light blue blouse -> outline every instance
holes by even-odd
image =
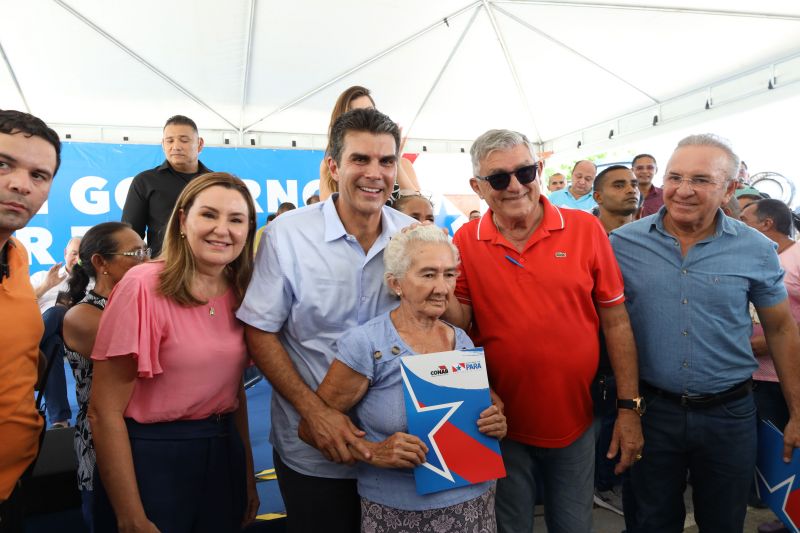
[[[391,321],[389,313],[385,313],[360,326],[348,330],[337,342],[337,359],[370,380],[370,386],[363,398],[351,411],[359,428],[366,432],[366,439],[372,441],[382,441],[396,432],[408,432],[405,411],[402,378],[400,368],[400,357],[415,354],[403,341]],[[357,467],[358,489],[361,496],[371,501],[403,510],[423,510],[441,508],[461,503],[478,497],[490,488],[493,482],[486,482],[425,495],[417,493],[412,469],[385,469],[359,462]],[[463,330],[454,328],[456,335],[455,349],[467,349],[475,346]],[[380,352],[380,357],[376,358],[376,352]]]

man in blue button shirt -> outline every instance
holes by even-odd
[[[695,517],[701,531],[742,531],[756,456],[756,412],[751,390],[751,376],[757,365],[748,341],[753,327],[747,305],[751,301],[759,314],[792,417],[785,428],[784,460],[788,460],[794,447],[800,446],[800,372],[798,328],[791,317],[775,245],[753,229],[724,215],[720,207],[729,201],[735,189],[739,159],[726,142],[711,134],[689,136],[679,143],[666,168],[663,191],[665,206],[654,216],[624,226],[609,236],[625,280],[625,295],[639,354],[641,389],[648,406],[642,421],[645,444],[641,460],[630,470],[636,502],[636,531],[651,533],[682,531],[685,515],[683,499],[688,470],[691,474]]]
[[[247,324],[246,335],[251,356],[273,386],[270,436],[280,490],[286,506],[289,532],[355,532],[360,530],[360,501],[357,493],[353,457],[347,446],[355,446],[369,457],[369,451],[357,440],[364,435],[345,415],[327,406],[315,393],[336,355],[335,343],[344,331],[365,323],[397,306],[383,283],[383,251],[391,236],[416,220],[385,206],[396,179],[400,133],[397,125],[375,109],[357,109],[341,115],[331,130],[331,157],[327,164],[340,190],[324,202],[285,213],[268,225],[258,252],[253,277],[237,316]],[[298,439],[298,424],[301,417],[307,420],[310,434],[304,436],[314,447]]]
[[[592,161],[586,160],[581,160],[574,165],[571,175],[571,183],[568,188],[559,190],[551,193],[549,197],[551,203],[557,206],[577,209],[589,212],[597,205],[593,197],[592,192],[593,183],[597,172],[597,167]]]

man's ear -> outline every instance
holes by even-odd
[[[326,156],[326,163],[331,176],[337,183],[339,182],[338,169],[338,165],[334,159],[330,156]]]
[[[470,179],[470,185],[474,192],[482,199],[483,199],[483,195],[480,189],[480,187],[477,178],[473,177],[471,178]]]
[[[204,139],[201,137],[199,137],[198,146],[198,154],[201,152],[204,146]]]

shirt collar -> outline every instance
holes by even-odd
[[[543,211],[543,216],[539,226],[534,233],[544,230],[548,232],[565,229],[565,221],[560,208],[552,204],[544,195],[540,195],[539,198],[540,207]],[[489,241],[497,239],[500,234],[494,222],[493,216],[493,212],[490,207],[486,212],[478,221],[476,235],[478,240],[482,240]]]
[[[178,172],[169,165],[168,160],[165,159],[162,164],[157,167],[157,171],[161,172],[166,171],[174,172]],[[202,162],[198,160],[198,170],[196,174],[198,175],[211,172]],[[180,174],[185,174],[184,172]]]
[[[327,243],[348,235],[338,214],[335,204],[335,199],[339,197],[339,193],[337,192],[331,195],[322,205],[324,223],[325,229],[324,238]],[[373,247],[389,240],[390,237],[404,226],[395,224],[386,214],[386,209],[381,207],[381,232]],[[408,216],[410,223],[416,222]],[[381,245],[379,249],[383,249]]]

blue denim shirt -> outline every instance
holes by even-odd
[[[337,344],[337,359],[369,379],[370,385],[365,395],[351,411],[355,416],[357,425],[366,432],[366,439],[370,441],[382,441],[396,432],[408,432],[400,363],[400,357],[415,354],[400,337],[391,320],[388,312],[363,325],[350,330],[343,335]],[[371,501],[403,510],[421,510],[442,508],[461,503],[477,497],[490,488],[492,482],[485,482],[420,496],[416,491],[413,469],[386,469],[359,462],[358,467],[358,491],[361,496]],[[455,328],[455,349],[468,349],[474,346],[467,334],[459,328]],[[381,352],[381,358],[374,358],[377,352]]]
[[[593,197],[593,192],[591,191],[585,195],[577,199],[569,192],[569,188],[568,188],[550,193],[549,199],[552,204],[560,207],[564,207],[581,210],[589,212],[597,205]]]
[[[336,342],[343,332],[397,306],[384,284],[383,251],[391,236],[416,220],[385,206],[381,216],[382,232],[367,253],[353,236],[347,233],[337,213],[334,202],[337,193],[324,202],[285,213],[267,226],[256,258],[253,276],[237,316],[243,322],[264,331],[276,333],[299,374],[312,390],[316,390],[334,359]],[[299,415],[290,403],[274,390],[271,402],[271,425],[270,440],[283,461],[294,470],[307,475],[332,478],[355,478],[355,468],[327,461],[319,451],[300,440],[297,435]]]
[[[678,240],[666,231],[663,224],[666,208],[662,207],[658,213],[624,226],[611,233],[610,240],[624,277],[626,302],[638,350],[640,378],[656,387],[678,394],[711,394],[723,391],[749,378],[757,367],[749,342],[752,330],[748,301],[758,308],[775,306],[787,297],[775,244],[757,231],[717,211],[715,232],[692,247],[683,258]]]

